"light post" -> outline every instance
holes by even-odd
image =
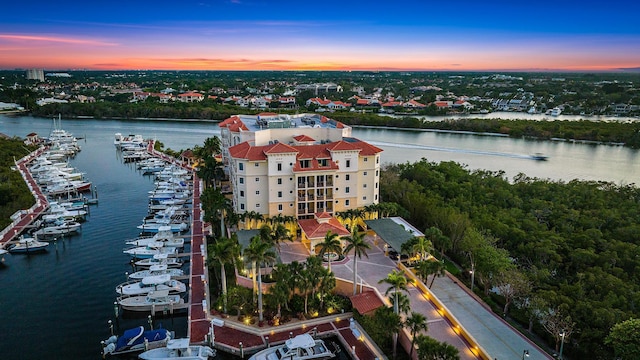
[[[529,351],[525,349],[523,352],[522,359],[523,360],[526,358],[524,357],[529,357]]]
[[[563,351],[563,347],[565,336],[566,334],[564,330],[560,333],[561,339],[561,343],[559,355],[559,360],[561,360],[563,359],[562,355]]]
[[[472,270],[469,271],[471,276],[471,292],[473,292],[474,286],[474,279],[475,273],[474,268],[475,268],[472,264]]]

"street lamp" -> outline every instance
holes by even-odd
[[[526,358],[524,357],[529,357],[529,351],[525,349],[523,352],[522,359],[523,360]]]
[[[471,292],[473,292],[474,284],[474,279],[475,273],[474,268],[472,265],[472,270],[469,271],[469,272],[471,276]]]
[[[561,343],[559,356],[559,360],[561,360],[563,359],[562,355],[563,351],[563,347],[565,336],[566,334],[564,330],[560,333],[561,339]]]

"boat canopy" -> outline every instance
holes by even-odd
[[[170,349],[185,349],[189,347],[190,343],[190,339],[186,338],[182,338],[180,339],[174,339],[170,340],[167,344],[167,348]]]
[[[161,284],[169,282],[171,280],[171,276],[167,274],[164,274],[160,275],[156,275],[144,277],[141,281],[142,284],[146,286],[153,285]]]
[[[151,265],[149,269],[151,272],[164,271],[168,269],[168,268],[167,264],[153,264],[155,265]]]
[[[155,291],[151,291],[148,295],[149,298],[152,299],[158,299],[167,298],[169,295],[169,290],[157,290]]]
[[[314,346],[315,345],[315,341],[311,335],[307,334],[302,334],[290,339],[288,339],[285,343],[287,347],[291,349],[300,348],[309,348]]]

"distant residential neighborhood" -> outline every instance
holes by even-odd
[[[146,102],[164,104],[191,103],[215,105],[259,110],[270,109],[299,111],[379,113],[407,115],[442,115],[462,113],[487,113],[497,111],[519,112],[533,114],[611,115],[640,116],[640,76],[636,73],[573,73],[565,74],[543,73],[502,73],[390,72],[292,72],[140,71],[110,72],[90,71],[47,72],[35,69],[0,72],[0,102],[13,105],[2,105],[0,110],[31,110],[35,107],[56,104],[108,102],[133,104]]]

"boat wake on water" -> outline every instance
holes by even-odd
[[[461,149],[442,147],[431,146],[414,144],[402,144],[386,142],[372,141],[368,142],[376,146],[387,147],[392,147],[410,149],[415,149],[436,151],[456,153],[495,156],[514,158],[525,159],[532,159],[531,155],[497,152],[477,150]]]

